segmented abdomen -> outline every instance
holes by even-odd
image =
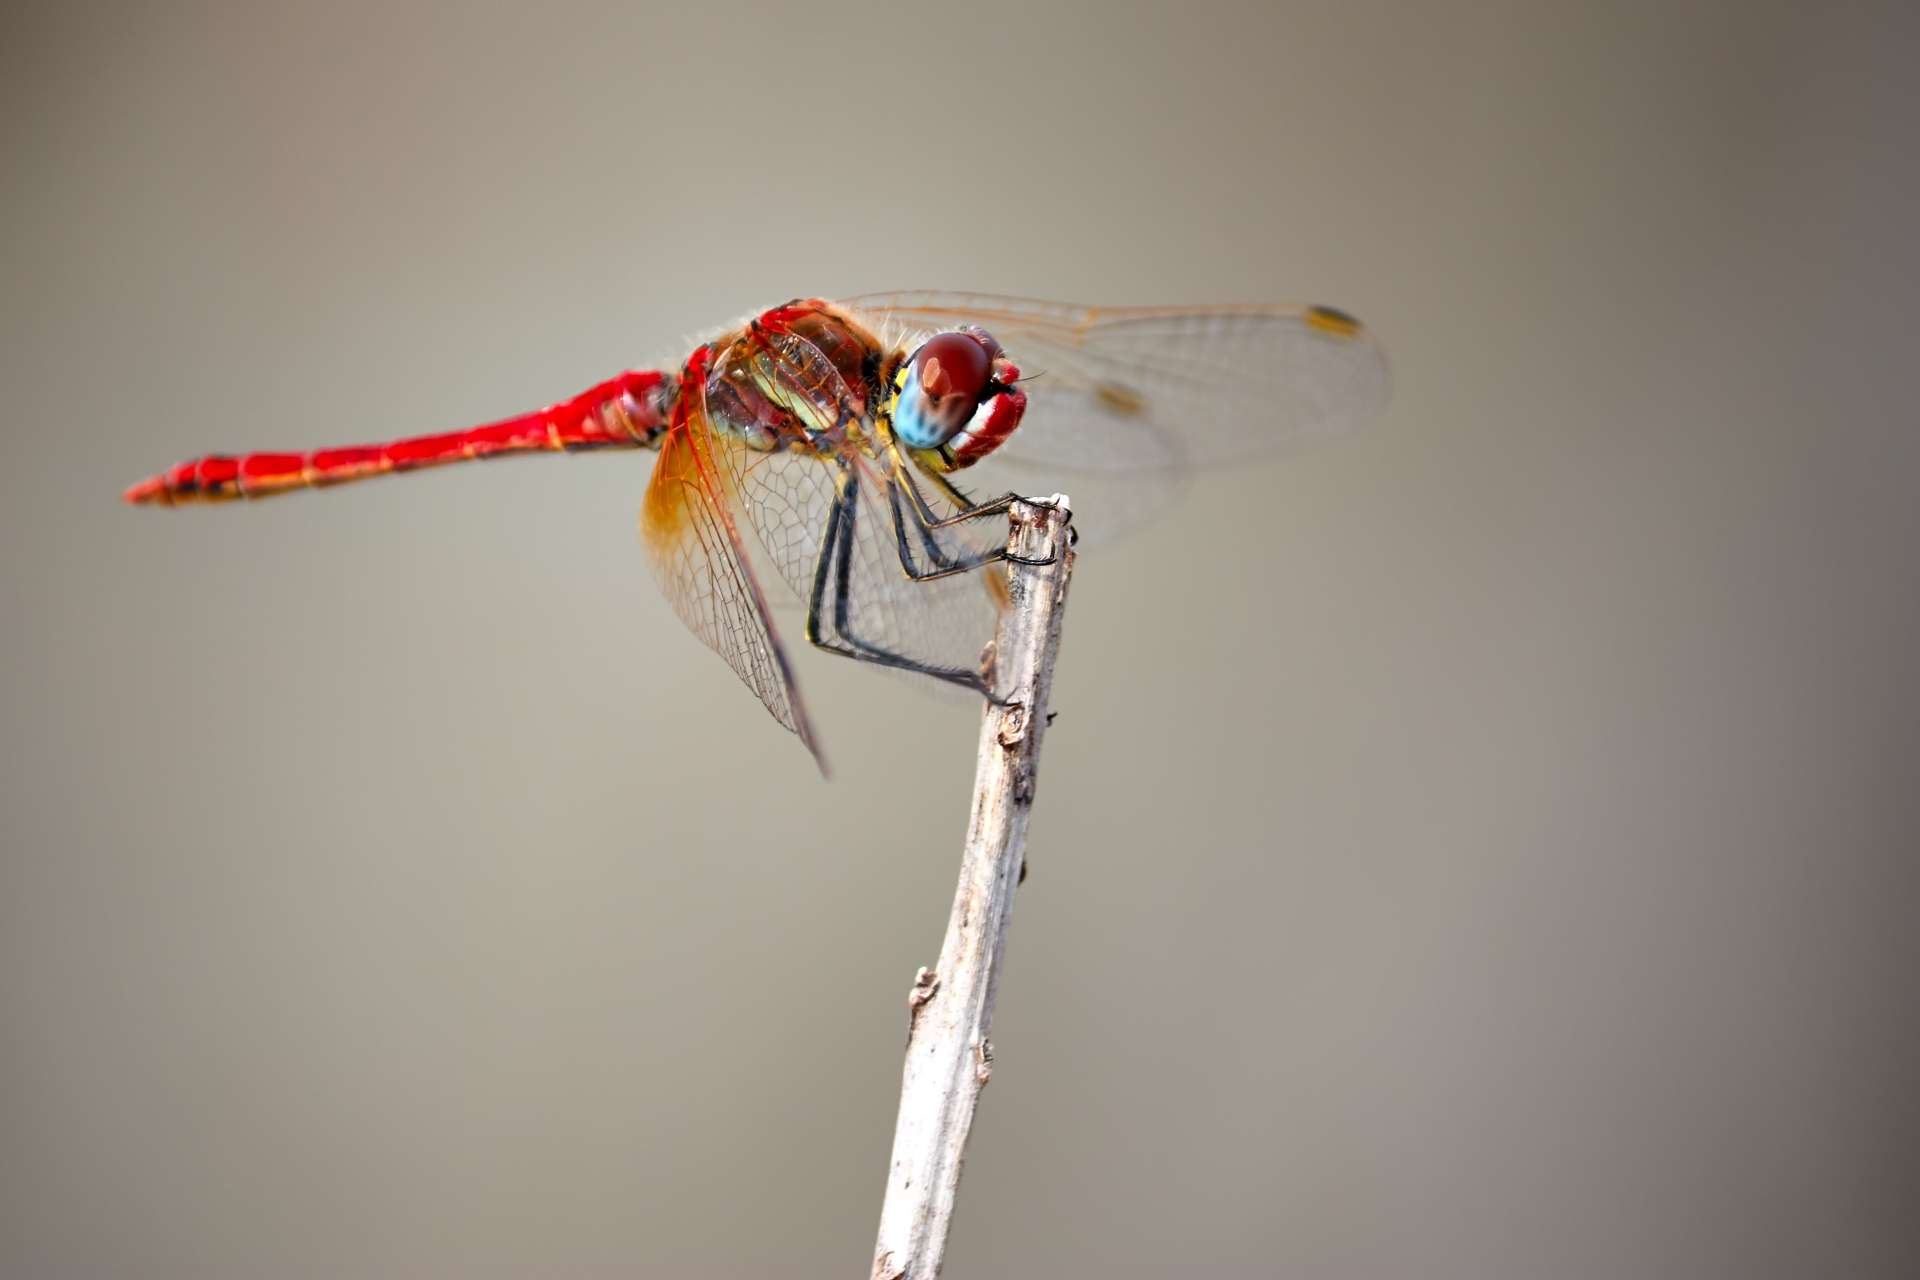
[[[333,447],[301,453],[252,453],[241,455],[212,455],[188,461],[131,486],[122,497],[130,503],[165,505],[269,496],[301,488],[326,486],[454,462],[534,452],[569,452],[605,448],[654,448],[665,429],[678,386],[675,377],[655,371],[626,372],[546,409],[475,428],[372,445]]]

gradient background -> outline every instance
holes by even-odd
[[[0,865],[0,1273],[23,1276],[864,1275],[883,1182],[911,974],[936,954],[967,807],[976,718],[843,662],[801,659],[840,777],[830,786],[657,597],[632,531],[648,457],[524,460],[241,508],[165,513],[116,506],[124,483],[208,448],[313,446],[464,425],[548,402],[620,368],[682,355],[685,334],[792,295],[938,284],[1110,302],[1298,298],[1349,306],[1380,331],[1396,362],[1396,403],[1375,429],[1299,458],[1208,478],[1149,536],[1082,557],[986,1096],[950,1258],[953,1276],[1771,1276],[1913,1274],[1917,1139],[1913,921],[1920,828],[1920,454],[1912,406],[1917,26],[1909,6],[1606,5],[750,6],[8,8],[0,40],[4,110],[4,859]]]

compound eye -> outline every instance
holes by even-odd
[[[991,356],[979,341],[963,333],[944,333],[931,338],[919,349],[914,358],[920,386],[938,405],[947,402],[949,397],[959,396],[967,406],[977,404],[990,379]]]

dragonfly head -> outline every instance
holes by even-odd
[[[995,340],[981,328],[972,326],[933,336],[912,353],[896,373],[889,413],[894,435],[920,464],[938,473],[963,469],[990,453],[1013,432],[1026,408],[1026,394],[1014,385],[1020,373]]]

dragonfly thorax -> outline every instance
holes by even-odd
[[[805,452],[832,451],[836,441],[864,435],[881,397],[883,352],[880,342],[843,311],[817,299],[803,299],[767,311],[742,328],[712,341],[701,375],[706,412],[713,429],[762,452],[795,449]]]

